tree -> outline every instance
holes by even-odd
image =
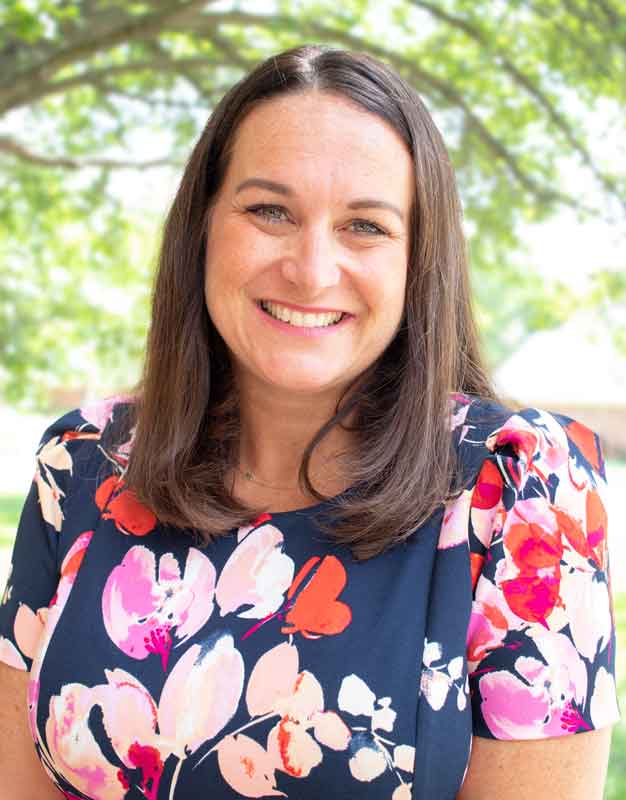
[[[602,215],[617,224],[626,218],[626,176],[623,164],[611,163],[586,132],[585,120],[599,104],[614,110],[621,129],[626,93],[626,2],[622,0],[510,0],[504,4],[483,0],[345,0],[340,4],[319,0],[267,0],[259,12],[259,3],[182,0],[106,1],[6,0],[0,14],[0,144],[0,200],[2,279],[0,286],[0,359],[5,368],[3,393],[16,403],[34,392],[41,401],[51,380],[42,377],[51,370],[57,382],[76,381],[72,352],[86,348],[106,370],[125,363],[115,374],[121,382],[135,379],[146,324],[150,265],[159,220],[131,221],[110,189],[112,175],[119,169],[149,170],[169,165],[178,170],[214,104],[234,81],[268,54],[309,41],[369,52],[390,64],[419,91],[443,132],[456,169],[465,211],[480,318],[494,361],[506,347],[502,333],[514,319],[524,328],[551,324],[565,316],[575,299],[563,285],[547,291],[524,262],[519,223],[544,220],[563,206],[573,208],[581,219]],[[103,309],[93,285],[94,277],[109,287],[123,286],[136,302],[117,315]],[[562,162],[575,163],[596,185],[600,204],[563,185]],[[136,143],[141,131],[166,132],[167,143],[160,156],[145,158]],[[608,279],[597,286],[616,286]]]

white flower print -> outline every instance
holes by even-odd
[[[401,799],[410,796],[410,786],[403,779],[399,771],[413,773],[415,758],[415,748],[409,745],[397,744],[381,735],[379,731],[392,732],[396,720],[397,712],[391,707],[392,699],[387,696],[378,699],[363,679],[354,674],[345,676],[340,687],[338,698],[338,706],[341,711],[354,716],[365,716],[371,719],[369,727],[357,726],[350,727],[353,733],[350,745],[352,754],[348,766],[353,777],[359,781],[368,782],[375,779],[388,769],[393,770],[400,782],[392,797]]]
[[[438,711],[444,706],[450,690],[454,687],[457,692],[457,707],[459,711],[463,711],[467,704],[467,696],[469,692],[469,682],[467,676],[463,682],[464,660],[463,656],[455,656],[447,664],[443,658],[443,652],[441,644],[435,641],[429,641],[426,637],[423,654],[423,667],[420,680],[420,692],[425,698],[433,710]],[[445,662],[437,665],[438,660]]]

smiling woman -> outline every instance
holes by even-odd
[[[367,55],[313,45],[288,50],[262,63],[224,95],[193,150],[165,226],[142,379],[131,393],[70,411],[47,427],[37,451],[35,476],[20,519],[8,584],[0,608],[0,770],[15,800],[64,796],[109,800],[268,797],[407,800],[601,799],[612,724],[619,718],[615,688],[615,636],[607,545],[606,470],[597,435],[565,415],[534,408],[512,410],[497,399],[481,359],[472,310],[460,205],[446,147],[418,95],[385,65]]]

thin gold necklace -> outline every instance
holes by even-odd
[[[299,488],[298,486],[285,487],[283,486],[276,486],[259,480],[254,477],[253,473],[249,470],[243,470],[238,467],[234,468],[248,481],[264,487],[279,491],[293,491]]]

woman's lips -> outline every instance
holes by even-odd
[[[329,335],[337,332],[343,329],[354,317],[350,314],[344,313],[344,315],[338,322],[321,327],[308,327],[295,325],[276,318],[261,307],[260,302],[255,302],[254,304],[257,311],[265,323],[286,334],[290,334],[296,336],[309,338]]]

